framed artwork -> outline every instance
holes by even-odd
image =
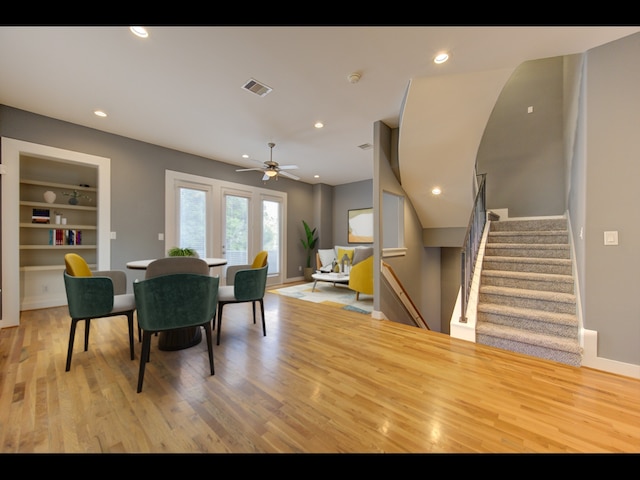
[[[366,208],[362,209],[356,209],[348,210],[348,243],[356,243],[360,244],[365,243],[373,243],[373,228],[374,224],[373,217],[373,208]]]

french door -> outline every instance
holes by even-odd
[[[286,260],[284,253],[286,249],[284,233],[286,229],[286,193],[266,190],[173,171],[166,171],[166,219],[165,251],[175,246],[192,248],[197,251],[200,257],[222,257],[227,259],[227,265],[250,264],[257,253],[262,250],[268,251],[268,285],[283,283]],[[220,281],[224,284],[226,267],[224,266]]]

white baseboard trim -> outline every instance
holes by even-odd
[[[630,364],[597,356],[597,331],[583,329],[583,351],[582,366],[630,377],[640,379],[640,365]]]

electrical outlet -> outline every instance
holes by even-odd
[[[302,266],[299,266],[299,271],[302,271]]]

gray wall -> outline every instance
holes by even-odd
[[[334,245],[348,245],[348,210],[352,209],[369,208],[373,206],[373,184],[372,179],[333,187],[333,213],[332,217],[333,239],[333,243],[328,247],[330,248]]]
[[[588,51],[586,59],[586,84],[582,113],[584,117],[578,141],[584,148],[573,163],[583,161],[585,165],[581,175],[585,185],[577,185],[571,196],[571,207],[579,206],[586,215],[573,226],[577,236],[584,220],[584,263],[578,266],[584,272],[583,297],[583,312],[585,328],[598,331],[598,356],[640,365],[640,310],[637,300],[640,289],[640,215],[637,210],[640,205],[640,98],[640,33]],[[604,246],[604,231],[619,231],[619,246]]]
[[[486,195],[487,209],[509,208],[509,217],[561,215],[565,213],[565,164],[563,154],[563,56],[526,62],[516,69],[503,88],[490,117],[478,150],[477,161],[478,173],[487,173]],[[526,111],[532,105],[533,113]]]
[[[164,241],[158,241],[158,233],[165,231],[164,216],[165,168],[237,183],[288,192],[288,222],[287,227],[288,257],[286,278],[299,278],[298,265],[304,265],[305,257],[300,241],[304,233],[302,219],[309,221],[314,218],[314,187],[307,183],[282,179],[275,182],[262,183],[259,172],[235,172],[235,166],[84,127],[0,105],[0,136],[111,158],[111,229],[117,233],[117,239],[111,241],[111,268],[126,270],[126,262],[135,259],[165,256]],[[128,277],[132,282],[136,274],[127,271]],[[330,217],[333,211],[320,214]]]

